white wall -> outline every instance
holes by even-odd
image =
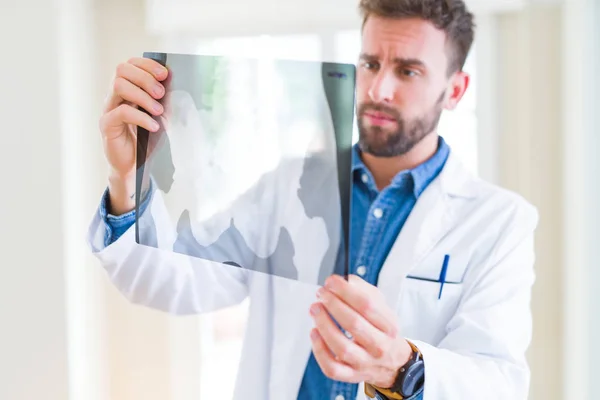
[[[98,118],[101,98],[97,83],[97,62],[95,5],[93,0],[60,0],[55,2],[58,18],[58,51],[59,70],[58,79],[60,90],[56,98],[61,108],[61,124],[58,138],[62,143],[63,189],[63,231],[65,266],[67,281],[66,289],[70,390],[69,399],[101,400],[109,398],[109,387],[107,361],[107,342],[104,300],[101,283],[102,275],[85,241],[85,232],[94,208],[97,204],[99,193],[96,183],[101,172],[100,137],[98,130]]]
[[[564,385],[563,398],[595,398],[597,390],[597,369],[600,362],[600,345],[597,338],[600,334],[600,301],[598,297],[600,275],[598,265],[600,250],[598,239],[600,235],[600,188],[598,152],[600,148],[600,118],[598,110],[600,83],[598,72],[600,65],[600,49],[598,43],[600,19],[600,7],[596,0],[570,0],[565,3],[563,44],[565,49],[563,61],[563,91],[564,128],[563,151],[565,162],[562,177],[565,183],[564,199],[565,253],[563,259],[564,267],[563,274],[565,302],[565,317],[563,349],[564,361],[570,367],[565,369],[565,380],[570,386]]]
[[[589,102],[586,109],[587,114],[590,118],[590,124],[585,140],[587,144],[587,158],[586,179],[588,190],[587,200],[589,205],[588,230],[585,235],[587,246],[589,250],[589,261],[588,266],[590,274],[589,285],[589,293],[596,294],[600,293],[600,247],[598,243],[600,236],[600,159],[598,155],[600,151],[600,79],[597,74],[600,69],[600,12],[600,4],[596,1],[589,4],[591,17],[589,21],[590,34],[587,38],[596,38],[588,41],[589,48],[588,53],[594,56],[590,61],[588,73],[589,84],[588,88]],[[589,311],[590,325],[590,338],[597,339],[590,342],[590,362],[587,370],[592,372],[592,368],[596,368],[600,363],[600,336],[600,300],[599,296],[593,296]]]
[[[531,399],[558,399],[562,389],[563,360],[561,351],[548,351],[561,348],[563,335],[562,257],[563,251],[563,185],[561,174],[563,168],[562,145],[563,138],[562,121],[562,86],[554,83],[562,80],[562,9],[560,5],[533,5],[519,12],[510,13],[497,17],[498,37],[496,81],[500,88],[496,120],[498,132],[498,168],[500,184],[523,195],[539,209],[540,221],[536,235],[536,281],[533,292],[532,307],[534,318],[533,340],[529,353],[532,376]]]
[[[59,132],[60,106],[55,97],[59,91],[58,66],[57,18],[54,1],[22,0],[18,2],[3,2],[0,6],[0,31],[2,58],[0,65],[1,84],[0,117],[2,128],[0,147],[0,248],[1,259],[0,296],[0,399],[21,400],[41,399],[63,400],[68,398],[68,375],[65,294],[65,274],[63,248],[62,203],[64,199],[61,188],[63,182],[61,164],[63,153]]]

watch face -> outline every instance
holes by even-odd
[[[402,384],[402,397],[408,397],[414,395],[417,391],[421,389],[424,381],[424,362],[420,360],[410,366],[406,372]]]

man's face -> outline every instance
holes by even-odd
[[[456,94],[448,74],[449,61],[447,55],[446,35],[432,24],[420,19],[387,19],[372,15],[366,21],[362,36],[362,49],[357,72],[357,114],[359,130],[359,144],[363,152],[382,157],[390,157],[405,154],[426,136],[436,129],[443,109],[453,107],[452,97]]]

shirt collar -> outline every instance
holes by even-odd
[[[358,143],[353,146],[352,150],[353,154],[352,155],[352,171],[353,173],[358,170],[359,171],[365,169],[366,169],[366,167],[362,161],[360,154],[359,146]]]
[[[396,175],[392,181],[393,184],[399,181],[408,174],[412,179],[414,196],[418,198],[428,185],[441,171],[450,153],[450,148],[443,138],[439,135],[438,140],[438,147],[436,153],[425,162],[408,171],[403,171]],[[352,174],[356,171],[362,172],[368,170],[362,161],[358,144],[353,145]]]
[[[438,176],[444,165],[448,157],[450,151],[449,147],[443,138],[439,135],[438,144],[438,148],[435,154],[430,159],[414,168],[411,172],[414,184],[414,195],[417,197],[423,192],[430,182]]]

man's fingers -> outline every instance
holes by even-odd
[[[149,112],[154,115],[159,115],[163,113],[164,107],[156,100],[151,97],[148,93],[124,78],[116,78],[114,84],[114,91],[119,98],[129,102],[148,111]]]
[[[116,77],[124,78],[145,91],[155,99],[159,99],[163,97],[165,93],[165,89],[162,83],[153,75],[149,72],[134,65],[129,63],[122,63],[117,68],[117,73]]]
[[[119,127],[124,123],[142,127],[152,132],[158,131],[160,127],[158,123],[150,116],[142,111],[127,104],[122,104],[102,117],[100,122],[102,132],[109,132],[114,131],[111,128]],[[109,140],[114,139],[114,137],[105,137]]]
[[[351,383],[358,383],[364,380],[352,367],[335,359],[317,329],[313,329],[311,336],[313,352],[316,360],[324,374],[331,379]]]
[[[396,316],[385,302],[381,294],[376,288],[357,276],[351,274],[348,281],[337,275],[333,275],[328,278],[324,286],[337,296],[362,316],[374,326],[391,337],[396,337],[398,330],[396,320]]]
[[[162,81],[168,77],[168,69],[156,61],[148,58],[139,57],[135,57],[128,60],[128,63],[137,67],[147,72],[153,76],[157,81]]]
[[[311,315],[312,313],[317,328],[320,335],[328,347],[336,357],[336,359],[359,370],[369,362],[370,358],[366,351],[343,334],[333,321],[322,304],[316,303],[311,308]]]
[[[154,99],[159,99],[163,97],[165,93],[165,86],[158,81],[165,80],[169,75],[167,69],[163,67],[155,61],[147,59],[133,59],[129,62],[119,64],[116,69],[115,79],[105,106],[105,112],[108,112],[120,105],[123,101],[128,99],[124,97],[122,92],[123,88],[122,81],[128,81],[134,86],[141,89]],[[164,71],[159,75],[157,70],[153,70],[156,64]]]
[[[351,334],[354,342],[361,346],[361,350],[365,351],[371,356],[375,358],[380,358],[385,354],[393,339],[373,325],[365,318],[334,294],[326,289],[319,290],[321,300],[326,309],[331,315],[340,325],[343,329]]]
[[[370,304],[372,308],[376,308],[377,312],[373,316],[373,320],[371,322],[382,331],[390,336],[395,337],[398,332],[397,316],[393,309],[389,306],[387,304],[382,294],[378,288],[372,285],[357,275],[350,275],[348,283],[364,296],[372,300],[367,306],[367,309]],[[366,304],[364,298],[363,299],[363,304]]]

